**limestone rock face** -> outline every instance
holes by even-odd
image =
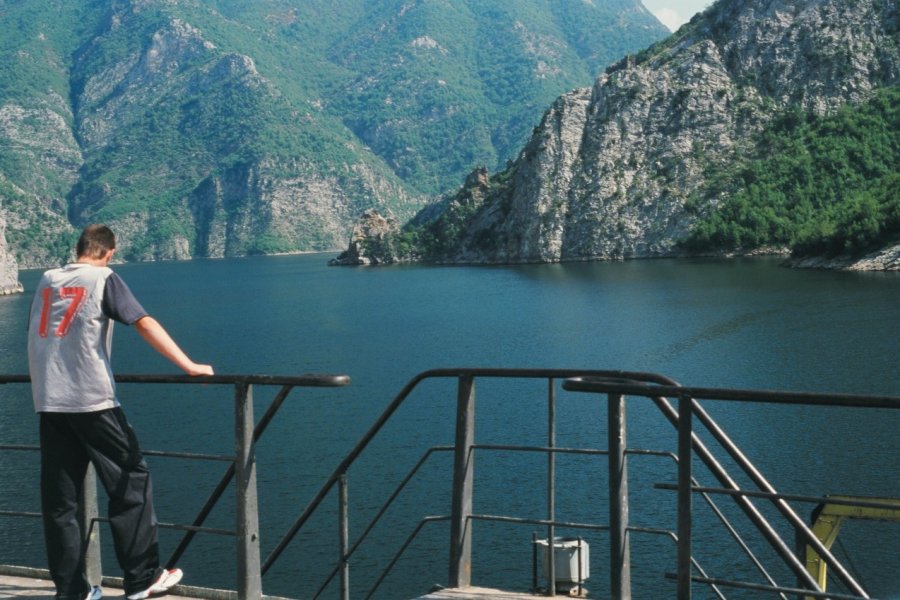
[[[590,90],[584,89],[575,91],[558,99],[547,113],[519,159],[510,185],[513,192],[505,202],[492,202],[478,215],[459,257],[463,261],[479,261],[483,246],[472,243],[480,232],[488,232],[493,247],[488,258],[491,262],[543,262],[559,260],[562,252],[569,206],[566,198],[576,172],[590,101]]]
[[[43,197],[51,196],[77,181],[77,171],[83,161],[82,154],[70,126],[73,115],[66,101],[53,91],[39,102],[31,106],[12,101],[0,105],[0,142],[7,148],[15,148],[17,154],[28,168],[16,173],[20,178],[20,185]]]
[[[10,251],[7,244],[5,235],[6,225],[6,221],[0,216],[0,295],[6,295],[23,291],[22,285],[18,280],[18,266],[15,258]]]
[[[685,208],[686,201],[705,185],[703,167],[709,161],[725,163],[753,145],[753,136],[782,111],[796,106],[826,115],[846,103],[865,100],[875,88],[900,82],[900,3],[888,0],[742,0],[720,1],[667,40],[609,68],[590,89],[576,90],[556,100],[510,170],[507,187],[493,196],[472,223],[451,260],[462,262],[540,262],[670,256],[678,254],[674,243],[688,233],[695,217]]]

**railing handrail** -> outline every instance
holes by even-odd
[[[602,393],[612,393],[651,398],[660,397],[678,398],[687,397],[697,400],[713,400],[801,405],[835,406],[840,407],[900,409],[900,396],[892,395],[835,393],[831,392],[805,392],[781,390],[729,388],[664,385],[649,386],[634,382],[588,376],[579,376],[566,379],[563,383],[563,388],[570,391],[582,391]]]
[[[294,376],[251,374],[218,374],[210,376],[193,376],[181,374],[115,374],[115,382],[122,383],[194,384],[232,384],[241,383],[253,385],[287,385],[295,387],[342,387],[350,384],[350,377],[346,375],[322,374],[306,374]],[[0,374],[0,384],[30,383],[31,379],[28,374],[12,374],[6,375]]]

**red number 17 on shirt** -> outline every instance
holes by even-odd
[[[84,300],[86,293],[86,289],[82,287],[63,287],[58,290],[60,298],[70,301],[64,315],[55,330],[54,335],[58,337],[63,337],[67,334],[73,319]],[[42,300],[41,317],[39,327],[39,332],[40,337],[48,337],[50,312],[52,305],[52,300],[53,288],[47,287],[42,290],[41,296]]]

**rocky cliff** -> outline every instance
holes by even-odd
[[[15,258],[10,251],[7,244],[5,235],[6,225],[5,221],[0,216],[0,295],[6,295],[23,291],[22,285],[18,280],[18,266]]]
[[[714,210],[720,201],[705,179],[710,165],[725,165],[755,148],[758,133],[780,114],[793,109],[828,115],[847,103],[863,102],[875,89],[900,82],[900,3],[893,0],[721,0],[668,39],[609,68],[590,89],[576,90],[556,100],[513,165],[498,177],[490,196],[472,217],[452,248],[437,260],[461,262],[537,262],[670,256],[679,254],[676,243],[687,235],[700,212]]]
[[[581,90],[559,99],[516,163],[508,211],[485,212],[473,225],[459,251],[459,260],[519,261],[663,256],[675,253],[675,242],[687,233],[694,217],[685,210],[685,201],[703,185],[706,160],[728,162],[753,143],[753,135],[781,109],[794,105],[823,113],[865,98],[876,87],[900,80],[900,59],[897,52],[898,3],[873,0],[721,1],[670,40],[634,59],[627,59],[601,76],[589,94]],[[492,249],[476,242],[488,231],[499,243]]]

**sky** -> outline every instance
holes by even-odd
[[[703,10],[712,4],[712,0],[643,0],[643,4],[665,25],[671,30],[674,31],[683,24],[689,21],[694,14]]]

